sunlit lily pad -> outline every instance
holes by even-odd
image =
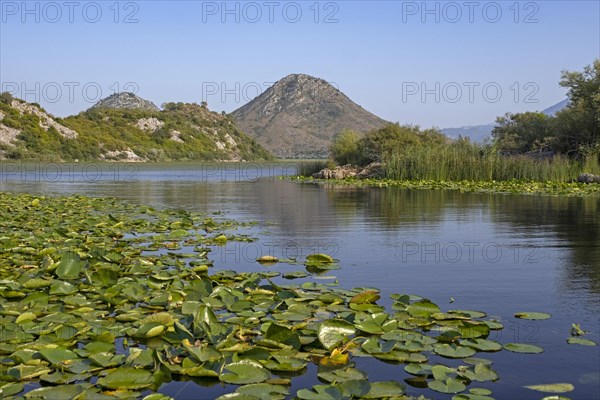
[[[597,346],[598,344],[594,341],[587,339],[579,337],[571,337],[567,339],[567,343],[570,344],[575,344],[587,346]]]
[[[546,313],[538,312],[519,312],[515,314],[516,318],[532,320],[543,320],[551,318],[551,315]]]
[[[98,379],[98,384],[106,388],[113,389],[122,389],[133,390],[142,389],[151,386],[154,382],[154,378],[151,372],[147,370],[128,367],[121,367],[111,371],[105,376]]]
[[[547,384],[533,385],[524,386],[525,388],[538,391],[549,393],[563,393],[572,391],[576,388],[572,384],[568,383],[555,383],[551,384]]]
[[[503,346],[506,350],[508,350],[513,352],[522,353],[529,353],[533,354],[538,353],[542,353],[544,350],[540,347],[535,345],[520,343],[508,343]]]
[[[225,365],[224,370],[229,372],[222,373],[219,377],[220,380],[227,383],[238,384],[245,384],[260,383],[266,381],[270,376],[268,370],[261,366],[261,364],[251,360],[243,360],[238,362]]]

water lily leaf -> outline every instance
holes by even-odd
[[[299,350],[301,346],[300,339],[297,333],[286,327],[276,324],[271,324],[268,328],[265,334],[266,339],[272,340],[288,345],[292,346],[294,349]]]
[[[570,344],[577,344],[587,346],[597,346],[598,344],[594,341],[588,339],[577,337],[571,337],[567,339],[567,343]]]
[[[85,263],[81,259],[78,253],[71,251],[67,251],[62,254],[60,262],[55,271],[56,275],[61,279],[76,279],[79,277],[81,270]]]
[[[77,287],[76,287],[68,282],[62,281],[55,281],[51,286],[49,293],[51,295],[67,295],[72,294],[77,292]]]
[[[227,383],[236,384],[243,384],[260,383],[266,381],[270,376],[269,372],[258,362],[251,360],[243,360],[238,362],[229,364],[223,368],[230,373],[222,373],[219,377],[220,380]]]
[[[502,350],[503,346],[499,343],[491,340],[483,339],[467,339],[460,341],[460,345],[474,348],[478,351],[487,352],[494,352]]]
[[[456,395],[452,397],[452,400],[494,400],[494,398],[486,395],[467,393],[466,394],[462,394]]]
[[[428,382],[428,387],[433,390],[442,393],[447,393],[449,394],[454,393],[458,393],[463,391],[467,388],[462,382],[454,378],[448,378],[442,381],[440,380],[435,380]]]
[[[349,303],[362,304],[368,303],[369,304],[374,303],[378,300],[380,299],[379,291],[375,290],[366,290],[354,296],[350,299]]]
[[[353,325],[346,321],[341,319],[333,319],[322,322],[319,326],[317,331],[317,335],[324,348],[331,350],[337,347],[348,340],[350,336],[354,335],[356,331]]]
[[[27,281],[23,284],[23,287],[29,289],[39,289],[41,288],[50,286],[52,283],[52,281],[47,279],[34,278]]]
[[[151,338],[159,336],[166,330],[166,326],[160,323],[154,322],[150,322],[142,325],[134,332],[132,336],[138,338]]]
[[[499,378],[496,372],[488,366],[481,364],[476,364],[473,370],[469,370],[463,371],[458,372],[459,375],[468,379],[472,381],[477,381],[481,382],[494,381]]]
[[[270,255],[264,255],[256,259],[257,262],[262,263],[270,264],[274,264],[279,262],[279,260],[277,257]]]
[[[477,338],[484,337],[484,338],[488,336],[490,331],[490,327],[484,323],[477,323],[465,321],[462,321],[461,325],[458,326],[458,331],[461,335],[461,337],[466,339],[471,338]]]
[[[346,365],[349,361],[349,357],[348,354],[342,352],[337,349],[333,349],[331,355],[322,358],[319,364],[326,367],[334,367]]]
[[[329,255],[325,254],[311,254],[306,257],[306,260],[310,262],[321,263],[327,264],[328,263],[333,263],[334,259]]]
[[[471,388],[470,390],[469,388],[469,393],[477,395],[488,395],[492,394],[492,391],[488,389],[484,388]]]
[[[265,383],[259,383],[257,384],[251,384],[242,386],[236,389],[236,393],[255,396],[260,399],[277,400],[281,400],[285,399],[288,394],[289,396],[289,390],[284,386],[280,385],[276,385]]]
[[[45,366],[27,365],[22,364],[17,366],[9,368],[7,375],[17,380],[27,380],[35,378],[45,374],[51,372],[51,370]]]
[[[405,387],[398,382],[394,381],[381,381],[371,383],[371,390],[362,398],[370,399],[393,398],[404,394]]]
[[[145,388],[151,386],[154,382],[154,376],[150,371],[143,369],[139,369],[131,367],[120,367],[111,371],[105,376],[98,379],[98,384],[105,388],[114,389],[119,389],[136,390]]]
[[[437,305],[426,299],[425,299],[414,302],[405,309],[411,316],[416,317],[428,317],[433,314],[438,313],[441,311]]]
[[[468,364],[474,365],[479,364],[488,365],[492,365],[493,363],[491,360],[483,358],[471,357],[466,357],[468,358],[464,358],[463,361]]]
[[[549,393],[563,393],[572,391],[575,389],[573,385],[569,383],[554,383],[552,384],[548,384],[532,385],[524,386],[524,387],[532,390],[544,392]]]
[[[533,354],[537,353],[541,353],[544,351],[541,347],[529,344],[519,343],[508,343],[503,346],[506,350],[508,350],[513,352],[522,353],[529,353]]]
[[[16,320],[15,323],[19,324],[22,323],[29,321],[35,320],[37,317],[35,313],[31,312],[26,312],[19,315]]]
[[[51,387],[46,387],[35,389],[25,394],[25,398],[30,399],[39,399],[54,400],[71,399],[75,398],[85,390],[85,386],[81,385],[61,385],[57,386]]]
[[[532,320],[543,320],[551,318],[551,315],[546,313],[536,312],[519,312],[514,315],[516,318]]]
[[[355,368],[349,367],[348,368],[323,371],[318,373],[318,377],[323,380],[330,383],[336,382],[353,381],[358,381],[362,380],[367,379],[367,375],[363,372]]]
[[[429,364],[410,363],[404,367],[404,370],[410,374],[418,376],[422,376],[426,377],[432,375],[432,368],[433,366]]]
[[[13,396],[23,391],[24,389],[24,384],[22,383],[9,383],[2,386],[0,386],[0,397],[5,398],[11,396]]]
[[[463,358],[470,357],[477,352],[473,348],[462,346],[458,346],[454,344],[439,344],[434,347],[434,352],[444,357],[451,358]]]
[[[297,391],[296,395],[299,399],[304,400],[340,400],[344,398],[343,394],[341,389],[336,386],[330,385],[316,385],[309,389],[301,389]]]
[[[39,349],[38,351],[43,358],[52,364],[59,365],[69,360],[75,360],[79,358],[77,354],[63,347],[55,346],[57,347],[47,347]]]
[[[308,276],[308,274],[302,271],[291,271],[293,272],[283,273],[282,276],[285,279],[293,279],[304,278]]]

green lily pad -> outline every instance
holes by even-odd
[[[575,344],[587,346],[597,346],[598,344],[594,341],[587,339],[579,337],[571,337],[567,339],[567,343],[570,344]]]
[[[53,347],[48,347],[42,348],[38,350],[41,356],[50,363],[55,365],[59,365],[66,361],[75,360],[79,358],[75,353],[63,347],[55,346]]]
[[[506,350],[508,350],[513,352],[522,353],[528,353],[532,354],[541,353],[544,351],[541,347],[535,345],[520,343],[508,343],[503,346]]]
[[[105,388],[119,390],[123,389],[130,390],[135,390],[147,388],[155,382],[153,374],[149,371],[144,369],[139,369],[131,367],[119,367],[119,368],[112,370],[105,376],[98,379],[98,384]]]
[[[270,376],[269,372],[258,362],[250,360],[243,360],[238,362],[225,365],[224,370],[229,371],[228,373],[222,373],[219,377],[220,380],[227,383],[236,384],[245,384],[260,383],[266,381]]]
[[[433,390],[442,393],[449,393],[447,394],[458,393],[463,391],[467,388],[462,382],[454,378],[448,378],[442,381],[440,380],[435,380],[428,382],[428,387]]]
[[[524,386],[525,388],[533,390],[538,391],[549,393],[563,393],[572,391],[575,389],[573,385],[569,383],[554,383],[552,384],[548,384],[532,385]]]
[[[543,320],[551,318],[551,315],[546,313],[538,312],[519,312],[514,315],[516,318],[532,320]]]
[[[323,263],[325,264],[334,262],[334,258],[329,255],[325,254],[311,254],[306,257],[306,260],[309,262]]]
[[[439,307],[435,304],[428,300],[425,299],[414,302],[405,309],[411,316],[416,317],[428,317],[441,311]]]
[[[444,357],[451,358],[463,358],[470,357],[476,353],[476,350],[470,347],[462,346],[458,346],[454,344],[439,344],[434,347],[434,352]]]
[[[75,398],[85,390],[85,387],[82,385],[60,385],[58,386],[50,387],[46,387],[35,389],[25,394],[25,399],[37,399],[56,400],[71,399]]]
[[[350,336],[354,335],[356,331],[355,327],[350,323],[341,319],[333,319],[322,322],[319,326],[317,333],[318,338],[325,349],[332,350],[348,340]]]

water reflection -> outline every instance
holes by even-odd
[[[136,202],[212,213],[221,209],[230,218],[262,222],[252,233],[259,236],[258,251],[279,251],[281,257],[325,251],[339,259],[342,269],[334,272],[343,286],[374,286],[382,289],[382,303],[389,302],[389,293],[419,293],[451,308],[480,308],[500,317],[508,326],[503,342],[529,340],[525,326],[514,325],[513,313],[525,310],[550,312],[554,318],[535,325],[535,342],[548,349],[542,356],[522,359],[516,367],[509,355],[498,355],[498,368],[503,380],[493,385],[497,398],[536,398],[535,394],[514,389],[533,382],[524,379],[575,383],[578,391],[574,398],[591,398],[599,391],[596,385],[577,385],[579,377],[590,372],[598,372],[599,347],[590,349],[568,348],[565,342],[570,324],[576,322],[591,331],[590,338],[599,342],[600,323],[597,317],[600,311],[600,199],[462,193],[455,191],[384,189],[294,183],[276,179],[277,167],[269,167],[263,171],[238,173],[240,169],[233,164],[221,173],[213,168],[191,165],[162,167],[140,166],[134,179],[124,181],[110,177],[92,181],[82,177],[65,180],[22,180],[15,174],[0,173],[0,190],[117,197]],[[215,266],[243,271],[264,268],[255,264],[256,243],[245,248],[214,250]],[[569,368],[542,371],[536,376],[542,358],[545,365],[565,365]],[[269,268],[280,271],[300,269],[282,264]],[[447,304],[451,296],[457,300],[451,306]]]

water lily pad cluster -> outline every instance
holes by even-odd
[[[104,399],[145,397],[149,400],[168,399],[157,392],[163,383],[180,379],[200,379],[238,386],[220,399],[281,399],[295,396],[300,399],[386,398],[407,399],[417,397],[424,388],[457,395],[456,399],[490,399],[492,391],[476,386],[499,378],[490,361],[480,356],[487,352],[505,351],[540,352],[520,343],[503,345],[487,338],[491,331],[504,328],[500,322],[477,310],[443,310],[430,300],[413,295],[393,294],[391,310],[377,304],[379,292],[372,288],[344,289],[311,281],[291,285],[275,272],[237,273],[233,271],[220,271],[210,274],[210,247],[231,240],[251,240],[243,235],[228,234],[240,224],[182,211],[159,210],[109,199],[36,197],[0,193],[0,397],[24,396],[29,399],[75,398]],[[373,381],[355,365],[362,356],[397,365],[399,381]],[[319,384],[290,393],[291,378],[305,373],[309,364],[316,365]],[[307,267],[322,269],[334,263],[328,255],[314,255],[306,260]],[[30,390],[28,382],[40,382],[43,386]],[[299,278],[305,275],[293,274],[288,278]],[[401,384],[402,375],[411,376]],[[257,271],[265,270],[257,262]]]

